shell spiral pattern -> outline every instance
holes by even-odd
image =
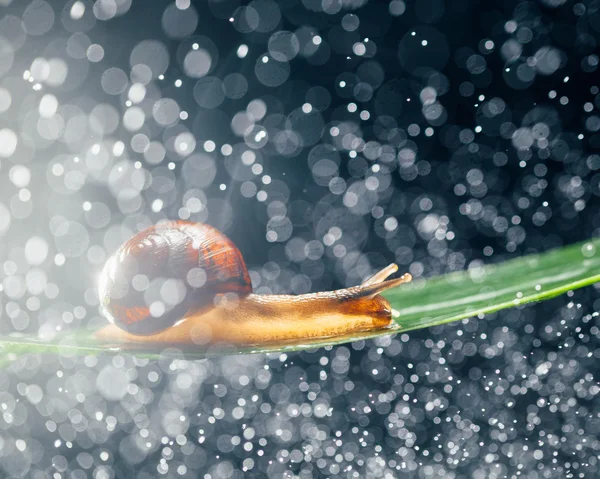
[[[214,307],[217,296],[229,293],[244,297],[252,292],[251,282],[242,255],[233,242],[218,230],[205,224],[182,221],[171,221],[147,228],[123,244],[107,262],[100,279],[99,294],[102,307],[107,318],[121,328],[133,334],[144,335],[154,334],[170,327],[190,314],[207,310]]]

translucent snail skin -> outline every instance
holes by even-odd
[[[225,344],[244,346],[294,345],[321,339],[349,336],[353,334],[389,329],[393,325],[391,305],[379,293],[412,280],[409,274],[390,280],[386,279],[398,270],[397,265],[391,264],[358,286],[333,291],[299,295],[253,295],[250,278],[240,252],[226,236],[208,225],[175,220],[151,227],[139,233],[122,245],[107,263],[101,275],[99,292],[102,308],[107,319],[112,323],[96,332],[96,337],[100,342],[117,347],[178,346]],[[153,303],[144,287],[157,277],[184,286],[184,297],[166,311],[162,303]]]

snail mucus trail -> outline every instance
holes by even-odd
[[[387,278],[399,269],[396,264],[391,264],[358,286],[332,291],[298,295],[258,295],[252,293],[251,281],[241,254],[234,244],[223,233],[205,224],[182,221],[168,221],[145,229],[123,244],[107,262],[100,277],[99,292],[101,307],[110,324],[97,331],[94,336],[103,344],[124,348],[141,348],[154,345],[181,347],[199,345],[228,344],[244,346],[298,345],[321,339],[337,338],[393,328],[392,310],[388,301],[378,293],[412,280],[409,274],[393,279]]]

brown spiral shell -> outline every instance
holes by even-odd
[[[241,298],[252,292],[251,282],[242,255],[233,242],[218,230],[205,224],[182,221],[169,221],[145,229],[124,243],[108,261],[101,275],[99,285],[99,295],[102,308],[109,321],[132,334],[145,335],[154,334],[170,327],[193,312],[198,312],[214,307],[215,296],[233,292]]]

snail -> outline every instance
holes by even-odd
[[[391,264],[365,281],[361,285],[339,290],[299,295],[260,295],[252,293],[251,280],[240,252],[230,239],[216,229],[205,224],[185,221],[167,221],[143,230],[124,243],[107,262],[100,276],[99,297],[102,311],[111,324],[96,331],[96,338],[103,343],[129,347],[141,347],[150,345],[185,346],[223,344],[265,346],[276,344],[302,344],[314,340],[388,329],[394,327],[390,303],[378,293],[412,280],[409,273],[395,279],[387,278],[399,269],[396,264]]]

